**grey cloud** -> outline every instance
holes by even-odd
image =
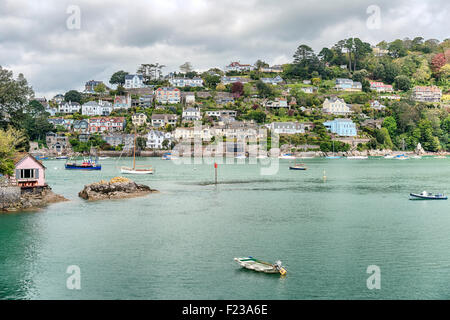
[[[26,76],[38,94],[47,94],[66,91],[73,88],[80,89],[88,79],[109,80],[110,73],[122,69],[135,73],[138,64],[145,62],[159,62],[168,66],[165,71],[176,70],[184,61],[191,61],[195,68],[204,69],[211,66],[222,67],[233,60],[252,63],[260,58],[270,62],[284,60],[289,61],[296,47],[301,43],[307,43],[318,51],[324,46],[331,46],[340,39],[353,35],[375,44],[379,41],[420,35],[442,40],[448,37],[449,23],[447,18],[450,12],[448,0],[411,1],[373,0],[353,1],[333,0],[311,1],[232,0],[226,1],[188,0],[184,1],[159,0],[126,2],[117,0],[109,1],[101,0],[97,1],[77,0],[50,1],[2,0],[0,4],[0,64]],[[368,16],[366,10],[369,5],[380,6],[382,22],[381,30],[369,30],[364,26]],[[81,8],[81,30],[70,30],[66,29],[67,7],[73,4]]]

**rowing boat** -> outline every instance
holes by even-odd
[[[259,272],[274,274],[279,273],[284,276],[287,272],[284,266],[282,266],[281,261],[278,261],[273,264],[271,264],[267,262],[261,261],[250,256],[248,257],[234,258],[234,262],[235,261],[242,267],[251,270]]]

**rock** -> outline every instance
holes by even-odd
[[[22,189],[20,192],[20,197],[14,201],[10,201],[6,203],[2,203],[0,210],[8,211],[35,210],[42,208],[49,204],[58,202],[69,201],[64,197],[54,193],[48,185],[43,187],[37,187],[30,189]]]
[[[131,180],[126,178],[121,177],[117,177],[112,179],[108,182],[103,180],[99,182],[90,184],[84,186],[83,190],[79,192],[78,196],[84,199],[93,201],[97,200],[114,199],[121,199],[142,196],[158,191],[152,189],[146,185],[138,184]]]

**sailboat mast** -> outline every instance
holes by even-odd
[[[133,158],[133,171],[135,168],[135,159],[136,143],[136,132],[135,130],[134,139],[134,143]]]

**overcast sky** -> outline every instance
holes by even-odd
[[[290,62],[297,45],[306,43],[318,52],[324,46],[330,47],[339,40],[349,37],[357,37],[374,45],[382,40],[390,41],[400,38],[420,36],[442,40],[450,37],[450,2],[446,0],[372,0],[368,1],[312,0],[138,0],[131,1],[115,0],[54,0],[0,0],[0,65],[5,68],[12,69],[16,76],[20,71],[27,78],[38,96],[50,98],[57,93],[64,93],[71,89],[83,90],[85,82],[90,79],[103,80],[108,85],[111,74],[119,69],[134,73],[141,63],[158,63],[166,65],[162,72],[178,71],[178,66],[189,60],[196,70],[204,70],[211,67],[222,67],[232,61],[252,64],[259,58],[271,64]],[[76,5],[80,12],[80,25],[77,29],[77,20],[71,5]],[[376,13],[367,7],[376,5],[380,10],[380,20],[376,20]]]

